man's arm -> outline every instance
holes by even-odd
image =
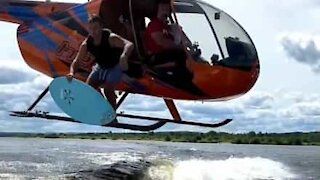
[[[127,61],[132,52],[134,48],[134,47],[133,43],[113,33],[111,33],[109,37],[109,43],[111,47],[116,48],[123,48],[123,51],[120,57],[120,65],[122,66],[123,70],[127,70],[128,68],[128,63]]]
[[[87,52],[87,47],[85,42],[84,41],[81,45],[79,50],[77,54],[70,67],[70,71],[68,75],[66,75],[72,78],[77,71],[79,67],[80,60],[84,58]]]

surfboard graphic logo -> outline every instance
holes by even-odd
[[[71,105],[74,100],[74,97],[72,95],[72,91],[69,89],[64,89],[64,88],[60,90],[60,97],[66,104]]]

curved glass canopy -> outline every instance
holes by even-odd
[[[220,65],[245,70],[249,70],[258,62],[258,57],[256,49],[251,39],[246,31],[229,15],[223,11],[204,2],[196,0],[175,0],[173,4],[174,10],[172,15],[169,19],[170,23],[174,24],[178,23],[182,28],[185,35],[184,41],[188,43],[184,43],[195,61],[202,62],[211,65]],[[150,18],[153,16],[157,8],[156,0],[122,0],[128,5],[127,10],[124,17],[130,22],[134,41],[137,48],[137,53],[140,57],[145,53],[144,51],[143,34]],[[102,11],[106,13],[109,11]],[[105,17],[110,17],[106,15]]]
[[[255,47],[251,39],[245,30],[229,15],[221,10],[201,1],[189,0],[178,0],[174,2],[174,5],[178,23],[182,26],[184,32],[189,39],[197,49],[201,51],[201,55],[197,54],[199,60],[204,61],[210,64],[220,64],[228,66],[251,66],[258,59]]]

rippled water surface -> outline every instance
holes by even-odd
[[[210,144],[175,143],[155,142],[96,140],[45,139],[0,138],[0,179],[49,179],[62,178],[67,174],[74,173],[93,168],[98,168],[103,165],[115,163],[119,161],[135,161],[144,160],[155,162],[156,165],[150,168],[145,173],[153,179],[159,180],[164,179],[185,180],[242,179],[320,179],[320,147],[314,146],[285,146],[251,145]]]

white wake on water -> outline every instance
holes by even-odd
[[[179,180],[241,180],[266,179],[279,180],[296,179],[298,178],[295,174],[290,171],[290,169],[281,163],[268,159],[258,157],[252,158],[246,157],[248,158],[231,158],[224,160],[192,160],[180,161],[176,162],[173,166],[169,165],[165,166],[161,165],[156,168],[150,170],[149,174],[152,179],[162,180],[166,179]]]

